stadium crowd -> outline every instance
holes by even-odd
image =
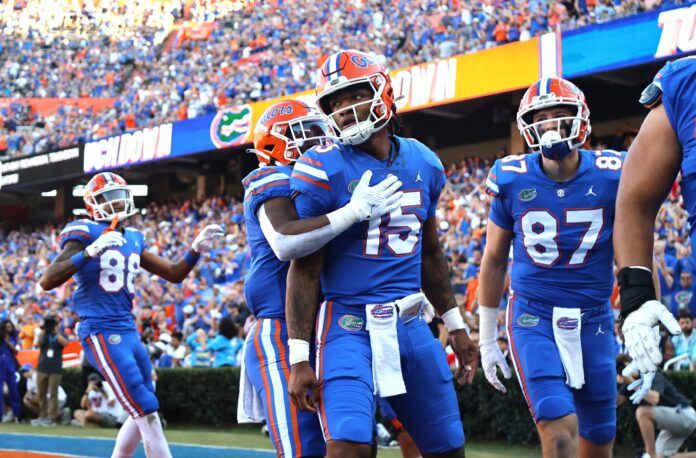
[[[255,319],[246,307],[244,296],[244,277],[249,268],[250,254],[246,239],[242,204],[233,198],[217,196],[199,200],[173,200],[159,204],[151,203],[140,213],[129,220],[127,224],[144,231],[147,249],[167,258],[178,259],[186,252],[198,229],[215,222],[224,226],[227,236],[210,254],[204,255],[187,279],[180,284],[172,284],[143,272],[136,277],[134,313],[143,342],[147,344],[156,367],[207,367],[234,366],[240,364],[242,342]],[[60,331],[73,340],[77,318],[71,304],[73,282],[49,293],[42,291],[36,281],[58,252],[60,225],[47,225],[39,228],[0,232],[0,256],[3,260],[0,276],[0,322],[9,320],[18,350],[36,348],[36,331],[47,314],[58,317]],[[442,245],[450,266],[452,283],[473,335],[477,335],[477,308],[476,293],[490,199],[485,193],[485,179],[493,160],[473,157],[448,165],[447,170],[448,184],[442,195],[436,216]],[[656,226],[656,257],[660,275],[662,299],[680,319],[685,328],[691,328],[691,314],[696,312],[693,275],[696,270],[688,240],[687,216],[684,210],[678,186],[661,209]],[[684,369],[696,368],[696,340],[687,329],[682,336],[663,339],[665,360],[686,354],[676,367]],[[595,144],[595,148],[628,146],[635,132],[629,130],[604,143]],[[500,319],[500,343],[506,345],[503,323],[506,298],[502,298]],[[617,355],[626,351],[617,325]],[[618,291],[615,287],[612,306],[618,311]]]
[[[313,2],[311,8],[299,1],[260,2],[200,0],[169,0],[137,3],[63,0],[59,1],[0,2],[0,97],[7,98],[0,102],[0,152],[6,150],[11,157],[47,151],[112,134],[167,122],[192,118],[226,107],[281,95],[312,87],[315,70],[327,55],[343,47],[370,51],[397,68],[522,40],[561,28],[565,30],[608,21],[682,0],[561,0],[505,1],[441,0],[347,1],[325,0]],[[92,98],[115,97],[112,107],[98,110],[62,103],[50,114],[38,115],[21,98],[82,97]]]

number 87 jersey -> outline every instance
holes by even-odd
[[[142,233],[132,228],[125,228],[123,235],[126,243],[122,246],[109,249],[97,257],[91,259],[78,270],[74,276],[77,286],[73,298],[74,307],[81,321],[80,332],[86,334],[92,334],[109,330],[128,330],[135,329],[131,312],[133,299],[135,278],[140,271],[140,255],[144,247],[144,238]],[[110,225],[106,222],[99,222],[84,219],[71,222],[61,231],[61,250],[70,239],[78,241],[86,247],[96,240]]]
[[[604,304],[610,297],[614,280],[612,234],[616,198],[621,170],[625,157],[625,152],[579,150],[580,162],[578,171],[571,180],[561,183],[552,180],[542,170],[540,153],[506,157],[497,161],[492,168],[486,181],[487,193],[493,197],[488,219],[503,229],[513,232],[513,248],[512,289],[526,297],[543,302],[553,301],[555,306],[590,306]]]

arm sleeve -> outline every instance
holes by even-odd
[[[493,197],[489,214],[489,220],[493,221],[497,225],[502,228],[511,231],[514,229],[514,219],[506,202],[500,197]]]
[[[91,223],[84,220],[78,220],[68,223],[66,226],[60,233],[60,245],[61,250],[69,240],[75,240],[80,242],[85,246],[89,245],[92,241],[93,237],[91,233]]]
[[[427,214],[427,218],[431,218],[435,216],[436,211],[440,195],[445,185],[446,181],[446,176],[444,170],[440,162],[439,167],[434,170],[435,176],[432,182],[430,194],[431,194],[430,202]]]
[[[265,237],[272,249],[278,259],[282,261],[287,261],[304,257],[318,250],[335,237],[335,234],[330,224],[314,230],[300,234],[292,235],[287,235],[277,232],[268,218],[265,213],[265,209],[262,204],[258,213],[259,224]]]
[[[328,213],[333,210],[333,202],[331,185],[323,164],[316,154],[311,151],[300,158],[295,164],[290,180],[290,187],[295,196],[295,203],[299,216],[303,218],[317,216]]]
[[[291,197],[292,193],[290,186],[290,177],[282,170],[275,168],[268,167],[259,169],[251,174],[242,181],[245,187],[245,203],[249,206],[249,210],[255,215],[258,211],[259,207],[266,201],[278,197]]]

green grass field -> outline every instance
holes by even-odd
[[[262,435],[258,427],[212,428],[184,427],[170,427],[164,432],[170,442],[243,448],[268,449],[272,448],[268,438]],[[117,429],[81,428],[59,426],[48,428],[33,427],[27,424],[1,424],[0,432],[70,436],[116,438]],[[492,458],[505,457],[524,458],[539,457],[541,453],[539,447],[512,446],[490,443],[468,443],[466,451],[467,458]],[[396,458],[402,456],[398,450],[379,450],[378,457],[383,458]]]

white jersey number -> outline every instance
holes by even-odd
[[[396,256],[411,255],[415,250],[422,225],[421,221],[415,213],[415,208],[422,206],[422,197],[420,191],[404,191],[400,207],[391,212],[383,223],[383,218],[377,218],[370,220],[365,244],[364,255],[369,256],[379,256],[383,243]]]
[[[100,256],[100,265],[99,284],[106,292],[113,293],[120,291],[125,285],[130,293],[134,294],[134,283],[135,277],[140,271],[140,256],[136,252],[129,255],[127,265],[125,256],[120,252],[116,250],[108,250]]]
[[[527,252],[534,263],[543,266],[552,266],[561,258],[560,248],[557,240],[559,235],[559,220],[547,210],[536,210],[525,213],[521,219],[521,227],[523,235],[523,241]],[[578,246],[571,255],[568,265],[581,265],[585,263],[589,251],[593,248],[597,241],[601,230],[604,224],[604,210],[600,208],[593,209],[583,209],[565,210],[564,225],[570,225],[583,224],[588,226],[581,239]]]

